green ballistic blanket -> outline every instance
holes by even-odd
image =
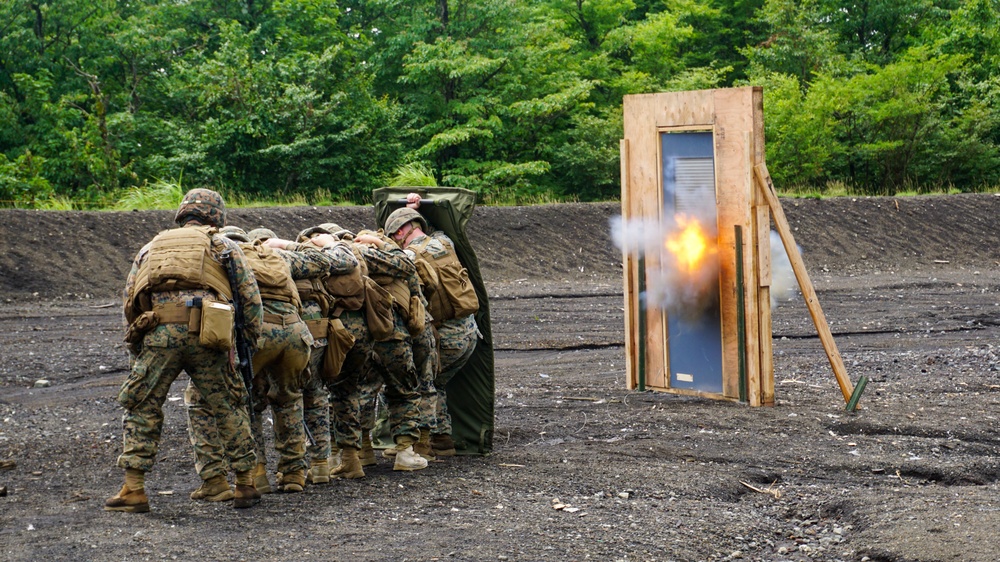
[[[457,256],[468,272],[480,303],[479,311],[475,315],[482,336],[468,362],[447,386],[448,408],[453,424],[453,436],[458,454],[481,455],[491,452],[494,426],[494,397],[495,389],[493,344],[490,320],[489,301],[475,252],[466,234],[466,226],[475,209],[476,192],[460,188],[438,187],[386,187],[374,190],[373,195],[377,224],[382,228],[391,212],[407,204],[405,200],[408,193],[418,193],[423,198],[419,210],[432,228],[441,230],[455,242]]]

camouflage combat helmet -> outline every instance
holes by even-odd
[[[247,235],[250,241],[265,241],[272,238],[277,238],[276,234],[272,230],[265,228],[257,228],[250,231]]]
[[[251,241],[248,235],[242,228],[235,226],[225,226],[219,230],[219,233],[234,241],[247,243]]]
[[[202,188],[191,189],[186,193],[179,207],[174,219],[177,224],[182,225],[191,220],[197,220],[203,224],[219,227],[226,226],[226,210],[222,196],[214,191]]]
[[[384,231],[387,235],[391,236],[406,224],[412,221],[418,221],[421,225],[422,230],[427,230],[427,223],[423,216],[417,211],[407,207],[403,207],[392,212],[386,220]]]
[[[349,230],[345,229],[335,223],[329,222],[331,223],[323,223],[318,226],[323,229],[324,229],[335,236],[342,239],[346,238],[353,239],[355,234]]]
[[[322,226],[314,226],[305,229],[301,231],[298,235],[296,240],[299,242],[303,242],[309,240],[313,234],[319,234],[317,233],[328,234],[332,233]]]

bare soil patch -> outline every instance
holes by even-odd
[[[1000,196],[959,196],[782,201],[851,378],[870,377],[860,412],[848,414],[802,299],[781,303],[773,318],[777,406],[765,408],[625,390],[620,253],[610,243],[606,221],[619,211],[615,203],[477,209],[469,228],[490,294],[496,353],[496,429],[493,455],[447,459],[417,473],[394,473],[384,460],[364,480],[309,487],[303,494],[271,495],[250,511],[190,501],[186,495],[199,484],[187,439],[180,379],[165,406],[166,421],[159,460],[147,483],[153,510],[145,516],[103,512],[100,505],[122,482],[114,461],[121,448],[121,410],[114,398],[126,372],[118,296],[132,256],[157,230],[171,226],[170,212],[105,213],[0,211],[0,560],[128,559],[291,560],[873,560],[883,561],[996,560],[994,537],[1000,522],[998,442],[1000,285],[1000,248],[992,222],[1000,213]],[[285,236],[327,220],[358,228],[374,224],[371,208],[236,209],[229,221],[249,228],[266,225]],[[39,378],[52,381],[48,388],[32,388]]]

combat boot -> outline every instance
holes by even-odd
[[[269,494],[273,491],[267,477],[266,465],[263,463],[258,463],[252,471],[252,483],[258,493],[263,494]]]
[[[370,435],[365,431],[362,435],[362,447],[358,455],[361,466],[363,467],[376,465],[377,462]]]
[[[117,511],[131,513],[144,513],[150,511],[148,499],[144,489],[144,472],[137,469],[127,468],[125,476],[125,482],[121,490],[114,496],[106,500],[104,507],[105,511]]]
[[[328,461],[330,467],[334,467],[338,466],[341,462],[341,451],[337,445],[333,442],[331,449],[331,454]]]
[[[434,453],[437,457],[451,457],[456,455],[457,453],[453,439],[450,434],[431,434],[431,446]]]
[[[328,459],[313,459],[310,467],[307,472],[307,479],[310,484],[322,484],[330,482],[330,465]]]
[[[194,491],[188,496],[193,500],[205,500],[211,502],[218,502],[232,500],[234,497],[234,493],[230,487],[225,475],[216,475],[206,480]]]
[[[350,447],[345,447],[340,450],[341,462],[332,472],[333,477],[339,479],[359,479],[365,477],[358,453],[358,449]]]
[[[236,482],[233,507],[239,509],[251,507],[259,503],[262,494],[254,487],[254,471],[249,470],[236,473]]]
[[[379,463],[375,458],[375,449],[372,445],[372,438],[366,433],[361,434],[361,451],[358,452],[358,460],[361,461],[361,466],[373,466]]]
[[[430,433],[429,429],[420,429],[420,438],[413,446],[413,451],[425,459],[429,461],[435,460],[435,456],[432,450],[430,439]]]
[[[298,469],[286,473],[282,473],[278,486],[279,491],[286,493],[291,493],[302,492],[306,484],[305,473],[305,469]]]
[[[403,449],[398,451],[396,455],[393,470],[396,471],[414,471],[424,469],[428,466],[428,461],[413,451],[413,445],[408,445]]]

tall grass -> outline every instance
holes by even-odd
[[[438,185],[433,172],[429,164],[422,162],[414,162],[399,166],[395,169],[394,174],[390,179],[388,186],[393,187],[434,187]]]
[[[75,201],[68,197],[64,196],[53,196],[38,203],[36,208],[43,210],[47,210],[70,211],[77,210],[77,205]]]
[[[118,200],[112,209],[121,211],[138,210],[163,210],[176,209],[182,200],[185,192],[179,180],[177,182],[162,180],[158,180],[153,183],[135,187],[129,189],[122,198]]]
[[[572,203],[580,201],[576,195],[559,195],[547,192],[535,193],[503,193],[487,194],[482,197],[482,204],[489,206],[525,206],[549,204],[564,203]]]

